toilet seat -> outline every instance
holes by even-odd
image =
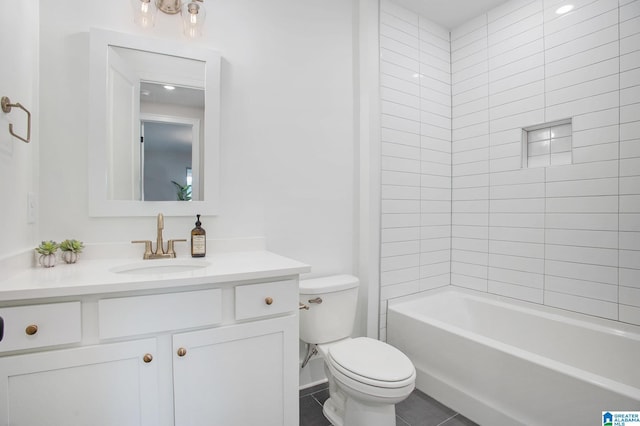
[[[348,339],[330,346],[327,357],[331,367],[343,375],[362,384],[379,388],[396,389],[414,385],[416,374],[414,366],[406,355],[389,344],[371,338],[361,337],[360,338]]]

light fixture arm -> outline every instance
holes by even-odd
[[[161,11],[167,14],[176,14],[180,12],[182,4],[181,0],[156,0],[156,7]]]
[[[182,0],[156,0],[156,7],[161,11],[167,14],[175,14],[179,13],[183,4]],[[191,0],[195,1],[203,3],[203,0]]]

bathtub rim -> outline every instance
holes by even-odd
[[[512,305],[506,309],[513,309],[514,305],[525,312],[542,316],[549,319],[567,321],[573,325],[586,326],[591,329],[602,332],[612,332],[618,336],[640,341],[640,327],[616,321],[546,306],[483,292],[452,286],[447,286],[431,290],[410,299],[405,297],[394,303],[390,300],[387,309],[387,322],[391,311],[398,315],[415,318],[430,325],[444,330],[483,345],[489,346],[500,351],[513,354],[544,367],[565,375],[582,380],[590,384],[627,397],[640,401],[640,387],[635,387],[565,363],[542,355],[537,354],[477,333],[444,322],[422,313],[412,312],[408,314],[397,309],[403,305],[417,304],[420,299],[435,296],[442,293],[458,293],[470,298],[499,306]]]
[[[567,321],[574,325],[585,326],[590,329],[610,333],[640,342],[640,325],[637,325],[616,320],[582,313],[505,296],[451,285],[445,286],[388,300],[387,311],[391,309],[397,310],[400,305],[409,305],[420,299],[434,296],[444,293],[458,293],[473,299],[480,300],[485,303],[512,308],[516,306],[526,312],[544,316],[549,319]]]

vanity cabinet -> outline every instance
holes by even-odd
[[[2,416],[0,424],[16,426],[75,425],[111,426],[158,425],[158,363],[143,361],[144,355],[156,353],[156,339],[145,339],[136,341],[82,347],[70,349],[47,351],[0,358],[0,412]]]
[[[266,426],[297,425],[298,388],[290,384],[297,379],[297,342],[297,328],[289,316],[237,325],[174,335],[173,340],[174,359],[173,366],[175,425],[209,426],[214,425],[262,425]],[[295,372],[291,371],[290,365],[296,365]],[[192,391],[199,388],[199,392]]]
[[[7,332],[0,343],[0,425],[63,426],[110,425],[170,426],[251,425],[293,426],[298,424],[298,281],[296,275],[259,282],[255,280],[194,286],[186,289],[166,288],[160,291],[86,295],[70,301],[43,300],[40,304],[0,307]],[[38,331],[29,337],[25,329],[35,321]]]

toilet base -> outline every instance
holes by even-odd
[[[339,413],[337,408],[334,403],[334,401],[330,398],[328,398],[323,405],[323,415],[330,421],[333,426],[344,426],[342,414]]]
[[[344,410],[339,409],[336,403],[330,398],[325,401],[323,408],[323,415],[335,426],[395,426],[396,422],[395,409],[395,405],[391,404],[383,405],[368,405],[356,400],[352,398],[347,398],[345,402],[346,405]]]

